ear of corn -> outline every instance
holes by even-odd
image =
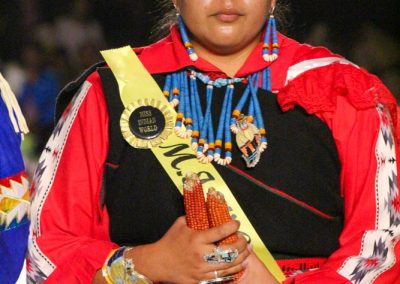
[[[185,178],[183,189],[184,203],[186,214],[186,219],[188,227],[197,230],[204,230],[212,227],[219,226],[231,220],[232,219],[229,213],[228,206],[222,193],[219,192],[213,188],[210,188],[207,194],[207,202],[205,201],[203,189],[200,179],[196,173],[188,173]],[[237,241],[239,236],[235,233],[219,241],[216,245],[222,245],[231,244]],[[244,271],[240,271],[234,275],[233,283],[237,281],[242,276]]]
[[[233,219],[229,213],[229,209],[225,199],[222,193],[217,191],[213,188],[209,188],[207,195],[207,208],[210,225],[212,227],[219,226],[223,224]],[[233,233],[217,243],[218,246],[225,244],[231,244],[237,241],[238,237],[237,233]],[[235,276],[233,282],[235,282],[243,275],[244,271],[243,270],[233,275]]]
[[[204,194],[201,182],[197,174],[193,173],[188,173],[186,176],[183,188],[184,204],[186,215],[186,220],[188,227],[197,230],[204,230],[210,228],[209,223]]]
[[[207,208],[209,220],[211,227],[219,226],[233,219],[230,216],[228,207],[224,197],[222,193],[217,191],[213,188],[209,188],[207,195]],[[217,245],[228,244],[235,243],[238,239],[236,232],[220,241]]]

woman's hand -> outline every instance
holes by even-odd
[[[243,269],[243,262],[249,254],[246,240],[240,236],[238,241],[228,246],[221,246],[221,249],[233,248],[239,250],[239,255],[235,261],[231,263],[209,264],[203,258],[204,255],[213,251],[216,247],[214,243],[238,231],[240,224],[236,221],[231,221],[221,226],[202,231],[196,231],[187,227],[185,217],[180,217],[176,221],[162,238],[155,243],[136,247],[128,252],[126,257],[132,258],[135,265],[135,269],[140,273],[145,275],[155,282],[182,283],[186,284],[193,283],[197,283],[202,280],[215,278],[215,270],[219,277],[233,274]]]
[[[255,283],[260,284],[277,284],[279,283],[272,275],[265,266],[259,259],[255,253],[250,249],[249,250],[251,251],[249,256],[243,264],[245,267],[245,271],[243,275],[236,284],[251,284]]]

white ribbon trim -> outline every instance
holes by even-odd
[[[324,57],[326,58],[322,58],[306,60],[289,67],[285,84],[285,87],[288,83],[288,82],[294,79],[305,72],[316,68],[327,66],[334,63],[347,64],[352,65],[357,68],[359,68],[358,66],[351,62],[343,58],[337,57]]]

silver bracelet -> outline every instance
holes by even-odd
[[[123,258],[125,275],[125,283],[140,284],[153,284],[153,282],[145,276],[134,270],[135,266],[132,259],[125,256],[127,252],[133,249],[135,247],[129,247],[124,250],[123,254]]]

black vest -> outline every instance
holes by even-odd
[[[340,164],[335,144],[329,129],[318,117],[307,114],[301,107],[282,113],[274,94],[259,89],[259,99],[267,132],[268,148],[262,155],[259,163],[255,168],[247,169],[241,157],[240,151],[234,146],[232,168],[213,164],[226,182],[256,230],[275,258],[282,259],[304,257],[327,257],[339,247],[338,240],[343,227],[343,202],[340,196]],[[110,216],[110,236],[112,241],[120,245],[135,245],[153,242],[161,238],[178,216],[184,215],[183,201],[180,193],[150,150],[138,150],[128,145],[122,137],[119,125],[120,116],[124,108],[120,99],[117,83],[111,71],[107,68],[98,68],[103,84],[109,115],[109,136],[110,146],[105,168],[105,194],[104,201]],[[224,96],[225,88],[214,88],[213,117],[218,118]],[[237,103],[246,86],[239,82],[235,87],[233,106]],[[203,107],[205,104],[205,84],[197,83]],[[161,88],[165,79],[165,75],[153,75]],[[271,187],[281,192],[271,191]]]

